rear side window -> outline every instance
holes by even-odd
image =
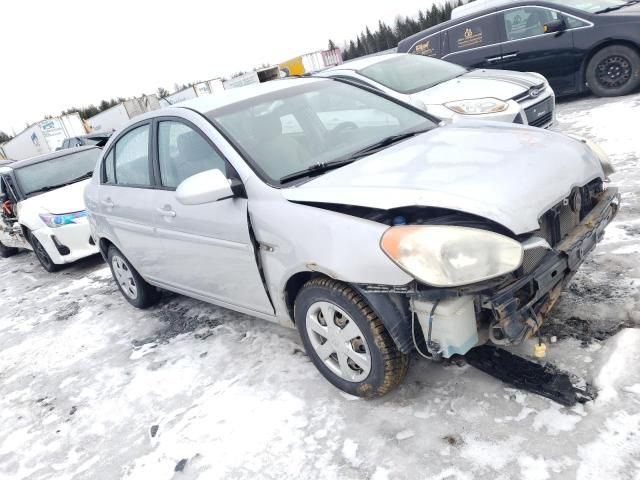
[[[442,34],[438,33],[422,39],[418,42],[410,49],[408,53],[412,53],[425,56],[439,58],[441,55],[440,40]]]
[[[163,186],[175,189],[184,179],[207,170],[218,169],[226,174],[226,162],[217,151],[205,140],[201,134],[182,122],[168,121],[159,122],[158,136],[158,149],[161,181]]]
[[[449,52],[454,53],[495,44],[499,42],[496,15],[490,15],[472,21],[466,22],[452,28],[447,31]]]
[[[105,166],[107,180],[109,177],[109,157],[113,154],[113,168],[112,183],[125,186],[151,186],[149,166],[149,131],[150,127],[148,124],[136,128],[130,131],[120,138],[107,157],[107,163]]]
[[[538,36],[544,34],[544,25],[560,19],[560,14],[556,11],[544,8],[532,7],[524,7],[510,10],[502,13],[505,28],[508,41],[523,39]]]

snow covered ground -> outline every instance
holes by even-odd
[[[416,359],[403,386],[383,399],[367,401],[346,397],[327,383],[304,355],[297,332],[176,295],[165,294],[161,305],[149,311],[136,311],[122,299],[100,258],[88,259],[57,274],[46,274],[29,253],[0,262],[0,479],[191,479],[200,478],[443,479],[640,479],[640,143],[640,94],[616,100],[586,98],[560,104],[558,130],[581,134],[599,142],[612,157],[618,172],[612,178],[622,189],[624,205],[604,242],[576,277],[556,308],[546,332],[559,338],[558,343],[549,345],[549,359],[559,366],[593,380],[601,391],[597,401],[571,408],[511,388],[469,366],[434,364]],[[529,354],[531,344],[520,350]]]

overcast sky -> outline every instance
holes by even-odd
[[[38,121],[48,114],[56,115],[66,108],[96,103],[103,99],[153,93],[161,86],[173,91],[174,82],[184,83],[227,75],[267,63],[275,64],[304,53],[325,48],[330,37],[339,46],[367,25],[374,27],[380,18],[392,22],[397,15],[416,15],[418,10],[430,7],[432,0],[369,0],[365,1],[325,0],[314,2],[299,0],[247,1],[228,0],[208,1],[183,0],[179,1],[111,0],[106,2],[66,0],[56,2],[50,1],[4,0],[2,7],[0,31],[0,130],[18,133],[24,129],[26,123]]]

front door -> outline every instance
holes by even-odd
[[[564,18],[560,12],[542,7],[528,6],[510,9],[499,13],[499,17],[504,26],[506,36],[505,41],[502,45],[502,58],[499,64],[500,68],[526,72],[530,71],[539,73],[545,76],[556,93],[560,95],[575,92],[575,73],[578,68],[578,57],[574,51],[573,34],[571,30],[552,33],[544,33],[544,25]]]
[[[175,189],[184,179],[206,170],[219,169],[229,177],[235,176],[233,169],[217,150],[196,127],[185,121],[177,119],[160,119],[157,123],[157,169],[161,186],[155,192],[153,202],[154,223],[163,251],[161,266],[157,280],[175,290],[210,300],[223,305],[235,306],[270,315],[274,312],[266,292],[256,260],[256,254],[249,230],[247,199],[235,197],[200,205],[184,205],[176,200]]]

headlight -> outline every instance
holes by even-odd
[[[452,287],[472,284],[497,277],[514,271],[521,265],[523,257],[523,249],[520,243],[508,237],[492,232],[474,228],[451,226],[397,226],[389,228],[383,235],[380,244],[383,251],[400,267],[421,282],[436,287]]]
[[[609,157],[605,151],[596,143],[590,140],[583,137],[577,135],[569,134],[570,137],[581,142],[582,143],[586,144],[599,160],[606,178],[608,181],[608,177],[612,174],[616,172]]]
[[[70,224],[76,223],[76,220],[80,218],[87,217],[87,211],[80,211],[76,212],[64,214],[40,214],[39,216],[47,226],[51,228],[55,228]]]
[[[481,99],[463,100],[451,102],[444,104],[449,109],[457,113],[465,115],[477,115],[502,112],[508,109],[508,103],[498,99],[492,98],[483,98]]]

